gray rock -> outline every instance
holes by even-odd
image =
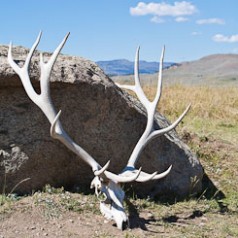
[[[146,116],[142,105],[135,99],[119,89],[103,72],[95,63],[79,57],[60,55],[54,67],[51,79],[51,95],[56,108],[62,110],[61,121],[65,129],[73,139],[85,149],[102,165],[111,159],[110,171],[119,173],[126,164],[131,152],[146,126]],[[6,58],[8,46],[0,46],[0,191],[10,192],[13,188],[15,193],[30,193],[43,188],[46,183],[55,187],[62,186],[69,188],[76,186],[82,188],[89,185],[93,177],[90,167],[58,141],[51,138],[49,133],[50,125],[46,118],[40,110],[27,96],[18,77],[13,71],[7,62]],[[168,134],[153,140],[144,150],[138,163],[137,167],[142,166],[144,171],[149,172],[166,170],[172,163],[173,167],[171,173],[165,178],[161,180],[140,184],[134,182],[133,187],[138,194],[148,196],[162,195],[182,198],[200,191],[203,169],[197,158],[179,138],[175,130]],[[31,66],[31,76],[34,87],[39,92],[39,80],[38,53],[35,54]],[[13,51],[13,56],[17,63],[22,65],[28,50],[22,47],[15,47]],[[161,115],[157,113],[155,123],[158,128],[164,127],[170,123]]]

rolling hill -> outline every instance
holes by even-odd
[[[216,54],[204,57],[198,60],[187,62],[183,62],[172,67],[167,68],[163,72],[163,76],[165,84],[172,84],[177,83],[181,84],[194,85],[238,85],[238,54]],[[155,81],[157,77],[157,73],[144,75],[141,77],[144,81],[151,82]],[[125,76],[118,76],[116,77],[112,77],[112,79],[125,81],[131,80],[131,77]]]

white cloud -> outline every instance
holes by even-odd
[[[188,18],[184,17],[179,17],[175,18],[175,21],[178,22],[184,22],[188,21]]]
[[[238,42],[238,34],[229,36],[225,36],[221,34],[218,34],[214,35],[212,39],[214,40],[212,41],[218,42],[233,43]]]
[[[196,23],[200,25],[207,24],[215,24],[224,25],[225,23],[226,22],[222,19],[218,18],[211,18],[207,19],[201,19],[196,21]]]
[[[162,17],[174,17],[176,21],[181,22],[182,20],[184,21],[188,19],[184,17],[187,16],[194,14],[197,10],[195,6],[189,2],[185,1],[181,1],[183,2],[174,2],[174,5],[163,2],[161,3],[157,3],[151,2],[149,3],[139,2],[136,7],[131,7],[130,10],[130,14],[133,16],[140,16],[151,15],[155,16],[151,19],[151,21],[160,23],[162,21]]]

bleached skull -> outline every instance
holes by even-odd
[[[124,192],[119,184],[111,180],[107,181],[103,181],[103,179],[97,176],[96,176],[91,183],[91,188],[95,188],[95,193],[100,201],[100,210],[104,217],[109,220],[113,220],[115,221],[118,228],[122,230],[127,226],[128,222],[128,218],[125,212],[123,205],[123,201],[125,196],[125,192]],[[101,194],[103,197],[103,199],[100,199]]]

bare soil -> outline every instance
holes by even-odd
[[[59,194],[45,194],[40,197],[44,197],[44,203],[36,205],[36,201],[34,196],[24,198],[17,202],[11,205],[11,209],[4,214],[1,215],[0,232],[0,238],[31,237],[108,237],[157,237],[158,234],[164,234],[165,231],[163,226],[157,225],[157,217],[156,219],[150,209],[145,209],[139,214],[135,211],[130,216],[130,227],[123,231],[118,230],[113,222],[109,222],[103,218],[101,214],[94,210],[99,208],[94,203],[93,205],[89,198],[89,207],[94,208],[91,210],[87,208],[84,211],[80,212],[66,210],[57,202]],[[82,200],[81,196],[73,194],[69,194],[74,196],[74,199]],[[51,205],[47,206],[46,202],[47,200],[51,201]]]

